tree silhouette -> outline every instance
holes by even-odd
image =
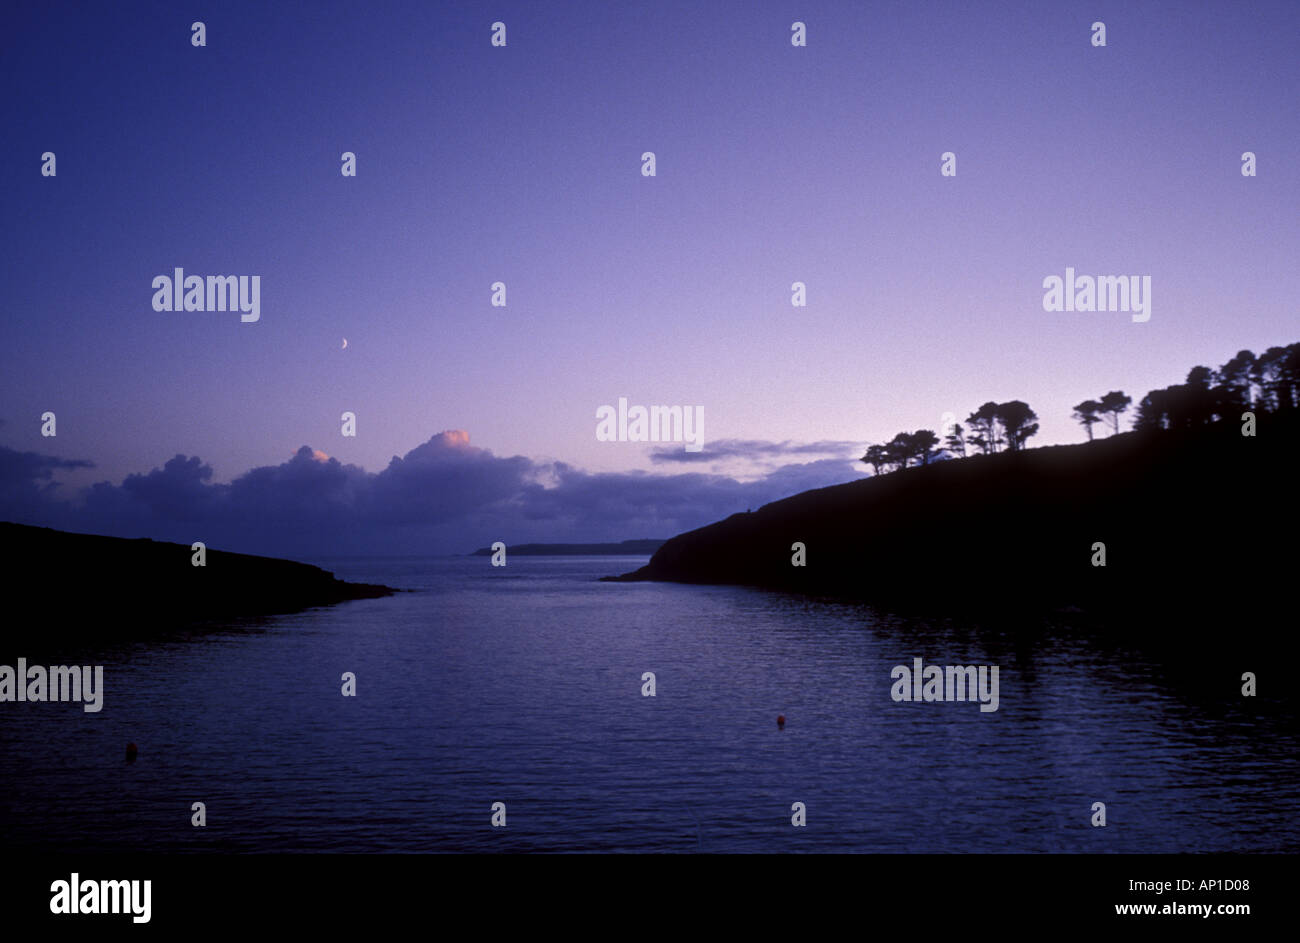
[[[966,421],[971,430],[971,434],[968,438],[969,442],[979,448],[983,454],[995,453],[1001,441],[997,426],[997,405],[990,400],[968,416]]]
[[[1136,431],[1148,432],[1169,429],[1173,427],[1171,404],[1174,398],[1175,386],[1163,389],[1150,391],[1140,401],[1134,427]]]
[[[944,444],[945,449],[951,454],[961,457],[965,457],[966,453],[966,441],[963,428],[960,424],[954,423],[952,427],[952,431],[945,437]]]
[[[869,464],[873,470],[873,475],[877,476],[881,474],[881,469],[885,467],[887,463],[887,458],[885,446],[877,444],[871,444],[867,446],[864,456],[860,460],[865,463]]]
[[[1286,347],[1271,347],[1260,356],[1256,364],[1258,381],[1262,389],[1261,400],[1267,398],[1266,411],[1286,411],[1300,407],[1300,342]]]
[[[913,448],[913,454],[922,465],[927,465],[934,456],[936,448],[940,442],[936,433],[931,430],[924,429],[913,432],[909,438]]]
[[[1271,347],[1259,355],[1251,369],[1251,380],[1259,390],[1258,404],[1262,412],[1271,412],[1277,409],[1277,387],[1281,363],[1285,355],[1285,348]]]
[[[1285,347],[1271,347],[1258,356],[1243,348],[1218,370],[1199,365],[1191,368],[1184,382],[1148,392],[1138,404],[1132,430],[1145,434],[1163,430],[1190,429],[1211,423],[1237,420],[1243,411],[1274,412],[1300,409],[1300,341]],[[1003,403],[986,402],[967,417],[965,427],[954,422],[942,442],[949,456],[965,457],[977,449],[982,455],[996,454],[1003,445],[1010,451],[1025,450],[1027,440],[1039,432],[1038,416],[1024,401],[1014,400]],[[939,436],[931,430],[898,433],[887,444],[869,444],[861,461],[871,465],[875,474],[908,468],[913,462],[925,466],[938,457]],[[1073,407],[1072,418],[1084,426],[1090,442],[1094,439],[1093,425],[1107,420],[1114,434],[1119,434],[1121,414],[1127,412],[1133,398],[1115,389],[1098,400],[1087,399]]]
[[[889,470],[890,465],[899,470],[908,467],[914,460],[917,464],[926,465],[936,457],[939,440],[937,434],[930,430],[919,430],[913,433],[901,432],[884,445],[869,444],[860,460],[872,466],[874,473],[878,475]]]
[[[914,447],[909,434],[905,432],[900,432],[884,446],[886,462],[895,466],[899,470],[906,468],[914,454]]]
[[[1085,426],[1089,442],[1093,440],[1092,425],[1102,420],[1099,414],[1102,410],[1102,405],[1098,401],[1089,399],[1073,407],[1072,419]]]
[[[1011,451],[1021,451],[1027,439],[1038,432],[1039,426],[1036,413],[1023,401],[1014,400],[994,406],[994,414],[1005,432],[1007,448]]]
[[[1282,386],[1285,392],[1285,403],[1283,408],[1290,409],[1300,408],[1300,341],[1287,346],[1281,367],[1281,378]]]
[[[1217,415],[1215,389],[1218,385],[1218,377],[1215,371],[1210,368],[1198,365],[1191,369],[1182,388],[1181,398],[1182,402],[1177,417],[1180,425],[1193,426],[1200,426],[1214,421]]]
[[[1254,405],[1254,376],[1256,365],[1256,358],[1252,351],[1243,349],[1219,369],[1221,384],[1234,394],[1236,403],[1248,409]]]
[[[1099,403],[1099,414],[1109,415],[1114,435],[1119,433],[1119,414],[1127,410],[1133,400],[1121,391],[1111,391],[1104,395]]]
[[[1300,404],[1300,351],[1300,344],[1293,344],[1288,347],[1271,347],[1261,354],[1256,362],[1252,378],[1260,388],[1259,402],[1265,412],[1293,410]]]
[[[1140,403],[1134,429],[1143,432],[1166,429],[1187,429],[1213,422],[1217,413],[1214,387],[1209,385],[1212,371],[1199,366],[1189,373],[1189,382],[1149,392]]]

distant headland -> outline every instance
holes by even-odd
[[[508,545],[508,552],[513,555],[559,556],[564,555],[624,555],[639,556],[653,554],[666,542],[662,539],[633,539],[615,543],[531,543],[515,545]],[[491,547],[476,549],[471,555],[486,556],[493,554]]]

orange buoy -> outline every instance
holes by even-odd
[[[778,715],[777,722],[778,727],[783,727],[785,723],[785,719],[784,715]]]

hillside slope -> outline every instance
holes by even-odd
[[[103,637],[130,638],[145,628],[175,626],[234,616],[283,613],[355,599],[385,596],[396,591],[384,586],[346,582],[315,566],[286,560],[207,549],[205,567],[192,566],[189,545],[69,533],[52,529],[0,522],[0,553],[5,557],[5,583],[10,601],[31,613],[29,623],[7,618],[7,635],[20,637],[38,633],[47,638]]]
[[[671,538],[643,568],[615,579],[738,584],[864,600],[898,607],[991,610],[1073,606],[1089,611],[1180,612],[1261,620],[1290,602],[1296,571],[1296,445],[1300,416],[1261,416],[1256,437],[1242,437],[1240,423],[1221,423],[1186,432],[1127,433],[1087,443],[947,461],[801,494]],[[792,566],[793,543],[806,545],[806,567]],[[1094,542],[1105,543],[1106,566],[1093,566]]]

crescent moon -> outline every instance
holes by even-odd
[[[346,338],[342,338],[342,345],[341,349],[346,349],[348,345],[348,342]]]

